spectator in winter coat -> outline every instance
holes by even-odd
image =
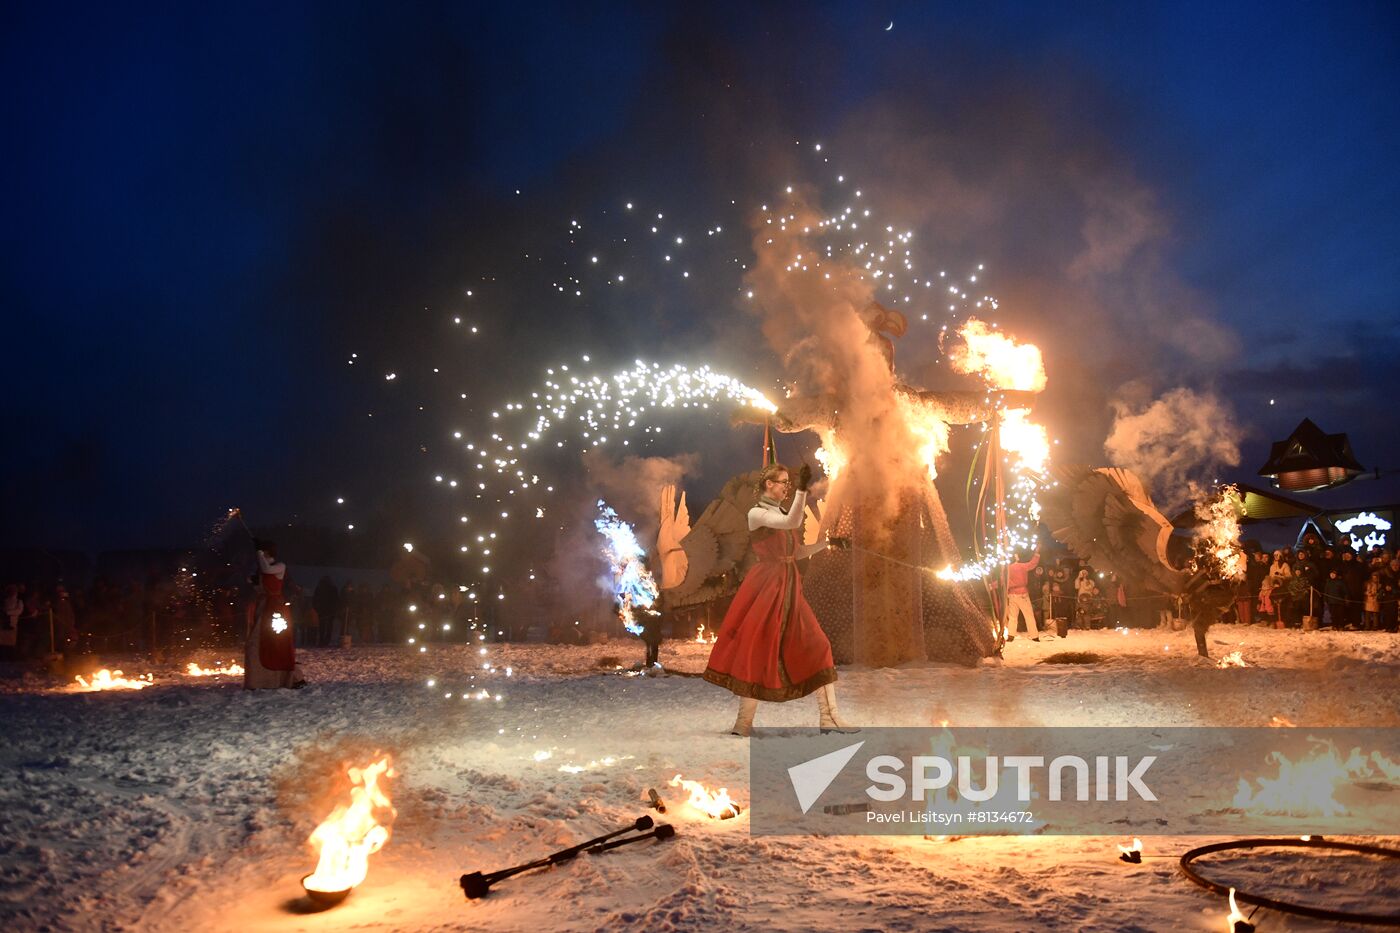
[[[1097,588],[1088,569],[1080,569],[1074,581],[1074,586],[1076,597],[1076,606],[1075,619],[1077,628],[1086,629],[1090,627],[1089,622],[1091,600],[1097,592]]]
[[[8,584],[5,589],[5,595],[3,605],[3,616],[0,616],[0,659],[10,660],[14,655],[18,641],[19,622],[24,610],[24,605],[19,593],[19,587],[15,584]]]
[[[1323,592],[1330,626],[1334,628],[1340,628],[1347,627],[1346,601],[1347,593],[1345,585],[1336,570],[1330,572]]]
[[[1382,574],[1378,571],[1371,574],[1364,587],[1363,620],[1362,629],[1368,631],[1375,631],[1380,629],[1380,600],[1382,588]]]
[[[1360,614],[1368,571],[1349,549],[1343,551],[1339,568],[1339,576],[1346,588],[1348,602],[1345,605],[1346,625],[1354,629],[1360,621]]]
[[[321,646],[328,645],[332,641],[334,623],[340,610],[340,596],[330,576],[323,576],[317,584],[313,596],[313,604],[319,623],[312,643]]]

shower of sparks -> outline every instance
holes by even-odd
[[[963,340],[973,348],[991,396],[1030,378],[1023,363],[1039,353],[1032,346],[1012,344],[1009,356],[1001,335],[976,319],[998,311],[998,301],[977,283],[986,270],[979,264],[959,275],[946,269],[923,273],[917,268],[913,231],[888,220],[851,175],[832,164],[836,156],[819,143],[798,144],[817,165],[809,185],[781,184],[757,210],[731,200],[723,210],[733,218],[687,228],[668,211],[625,197],[591,217],[576,213],[558,219],[565,251],[543,281],[569,314],[586,313],[590,297],[659,288],[680,307],[697,282],[728,280],[740,304],[759,304],[764,300],[742,280],[751,263],[753,222],[784,232],[805,217],[815,189],[831,208],[802,224],[813,248],[794,258],[787,271],[829,278],[838,265],[871,284],[878,302],[905,315],[912,329],[923,323],[933,338],[974,320],[983,330]],[[479,608],[489,581],[496,601],[536,580],[491,565],[510,535],[524,533],[519,523],[545,519],[557,487],[561,457],[596,448],[632,450],[657,443],[668,419],[680,415],[728,418],[734,409],[747,406],[769,414],[777,409],[766,393],[707,365],[666,365],[638,360],[630,369],[609,373],[592,370],[587,353],[546,368],[534,387],[482,410],[479,424],[448,426],[455,461],[440,464],[429,476],[445,492],[462,499],[458,550],[461,590]],[[1001,441],[1011,469],[1006,500],[1007,532],[975,563],[953,571],[955,580],[981,577],[1008,561],[1016,548],[1035,544],[1036,485],[1048,452],[1044,429],[1025,421],[1025,411],[1003,411]],[[502,699],[482,686],[476,677],[511,673],[486,661],[487,624],[472,621],[468,638],[480,647],[482,665],[465,688],[445,689],[439,676],[428,679],[426,685],[448,699]],[[414,384],[405,368],[350,353],[346,363],[370,369],[385,392],[401,393]],[[423,607],[407,640],[410,649],[425,656],[449,627],[424,617],[436,608]],[[463,336],[489,332],[491,321],[465,307],[482,298],[465,289],[463,306],[448,312],[447,319]],[[946,425],[930,424],[919,435],[920,455],[934,477],[938,457],[949,449]],[[816,455],[832,479],[848,458],[828,437]],[[1010,358],[1018,383],[1009,383],[994,370]]]

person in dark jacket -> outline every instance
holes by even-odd
[[[1329,574],[1323,590],[1328,618],[1328,624],[1334,628],[1341,628],[1346,627],[1346,608],[1347,590],[1337,571],[1333,570]]]
[[[1338,569],[1339,576],[1346,589],[1346,602],[1343,610],[1346,628],[1355,629],[1360,621],[1360,614],[1364,593],[1367,574],[1365,567],[1350,549],[1344,549]]]
[[[323,576],[317,584],[313,596],[313,603],[319,622],[313,643],[319,646],[325,646],[331,642],[334,624],[340,610],[340,597],[335,585],[329,576]]]

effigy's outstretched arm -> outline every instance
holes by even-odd
[[[975,424],[991,420],[994,409],[986,392],[964,391],[927,391],[901,385],[896,390],[901,394],[921,404],[940,420],[951,425]],[[1027,391],[1009,390],[998,393],[1003,402],[1002,407],[1011,409],[1030,408],[1034,403],[1037,393]]]
[[[784,433],[796,433],[807,430],[825,432],[833,430],[838,422],[839,404],[835,395],[821,395],[787,399],[772,413],[758,407],[746,406],[735,410],[730,419],[737,424],[759,424],[770,423],[774,429]]]

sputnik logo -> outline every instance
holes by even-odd
[[[862,741],[787,768],[802,813],[806,814],[854,756],[866,742]]]

